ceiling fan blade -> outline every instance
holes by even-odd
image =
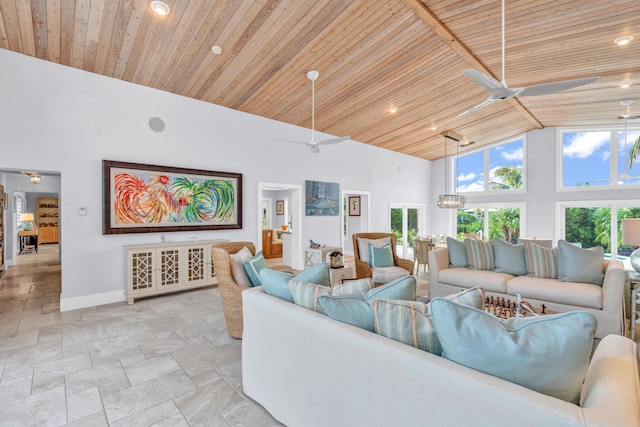
[[[497,89],[502,89],[506,87],[503,84],[497,80],[477,70],[474,69],[464,70],[464,74],[479,85],[491,92]]]
[[[550,94],[566,90],[591,83],[598,79],[600,77],[590,77],[586,78],[558,81],[559,82],[546,83],[524,87],[518,96],[537,96]]]
[[[492,97],[488,98],[483,102],[469,109],[458,115],[458,117],[461,117],[471,113],[477,110],[493,103],[500,100]]]
[[[317,145],[321,145],[320,144],[324,145],[328,145],[335,144],[345,141],[350,140],[350,136],[346,136],[342,137],[334,138],[318,141],[313,144]]]

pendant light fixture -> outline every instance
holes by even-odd
[[[458,194],[457,189],[457,181],[454,177],[454,194],[447,194],[448,188],[447,184],[449,173],[448,175],[447,166],[449,162],[447,158],[447,140],[450,139],[456,142],[456,171],[457,169],[457,165],[459,145],[458,144],[461,138],[449,131],[441,133],[443,134],[445,141],[445,177],[444,181],[445,189],[444,194],[440,195],[436,205],[440,208],[454,208],[452,209],[464,208],[466,198]]]

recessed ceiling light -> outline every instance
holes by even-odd
[[[437,130],[437,126],[435,125],[434,124],[431,128],[431,130],[435,130],[433,131]]]
[[[397,113],[398,110],[397,107],[391,107],[389,110],[389,112],[393,114],[393,113]]]
[[[220,55],[222,52],[222,48],[220,46],[216,45],[215,45],[211,47],[211,52],[215,55]]]
[[[625,45],[631,42],[634,38],[633,36],[624,36],[615,39],[614,42],[619,45]]]
[[[164,2],[159,0],[153,0],[150,4],[151,9],[156,13],[160,15],[168,15],[170,11],[170,7]]]
[[[620,88],[621,88],[625,89],[630,87],[633,84],[630,82],[624,82],[620,84]]]

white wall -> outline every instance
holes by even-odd
[[[278,142],[272,139],[307,139],[310,132],[306,129],[51,63],[0,49],[0,92],[4,101],[0,104],[0,126],[3,136],[0,169],[60,171],[60,197],[62,237],[64,241],[61,306],[68,299],[89,296],[85,301],[97,304],[108,302],[116,295],[121,295],[126,283],[124,245],[159,242],[161,233],[114,235],[102,235],[102,174],[101,163],[102,159],[243,173],[243,229],[192,233],[169,233],[168,241],[184,240],[191,235],[198,234],[201,240],[215,238],[257,241],[257,181],[303,184],[305,180],[339,182],[340,187],[371,192],[372,230],[388,229],[388,204],[393,201],[425,202],[431,198],[429,184],[431,162],[351,141],[321,148],[320,154],[314,154],[301,145]],[[341,244],[340,216],[332,217],[305,217],[303,221],[303,242],[313,239],[337,246]],[[166,125],[164,132],[158,133],[149,129],[148,120],[155,116],[162,118]],[[79,207],[87,207],[87,216],[76,215]],[[13,191],[8,181],[6,191]]]

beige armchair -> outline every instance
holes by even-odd
[[[223,305],[224,315],[229,335],[235,338],[242,338],[243,325],[242,302],[242,292],[251,288],[238,285],[234,279],[231,267],[230,258],[229,254],[234,254],[246,247],[255,255],[255,247],[253,243],[249,242],[230,242],[226,243],[222,243],[212,246],[212,258]]]
[[[405,275],[412,275],[414,268],[414,264],[413,260],[409,260],[398,257],[396,252],[397,238],[394,233],[354,233],[352,236],[354,252],[354,259],[356,270],[356,278],[372,278],[375,285],[382,284],[388,282],[390,277],[401,277]],[[390,273],[388,274],[374,274],[374,270],[366,260],[369,256],[364,256],[365,261],[362,259],[364,254],[360,254],[359,239],[364,239],[375,240],[389,237],[390,240],[394,263],[394,267],[384,267],[375,269],[382,273]],[[406,270],[406,274],[403,270],[402,269]]]

